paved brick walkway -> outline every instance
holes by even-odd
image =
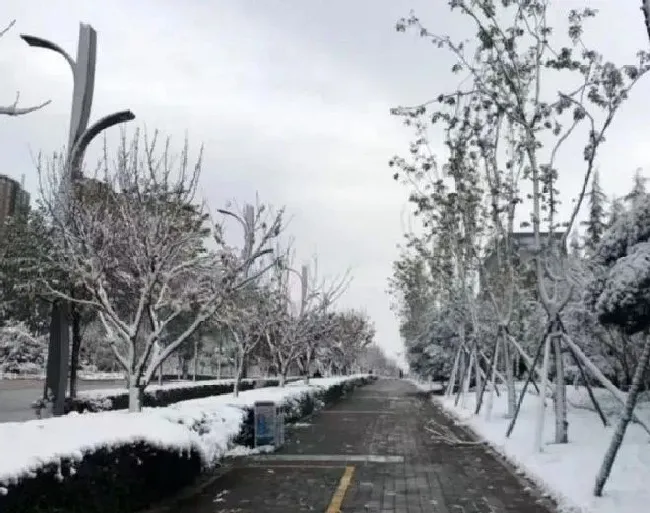
[[[333,408],[322,412],[305,424],[292,428],[288,434],[286,447],[276,453],[260,457],[236,460],[228,472],[194,496],[170,505],[169,510],[180,513],[281,513],[315,512],[330,513],[337,511],[332,502],[347,467],[353,467],[340,509],[344,513],[502,513],[549,513],[549,505],[544,503],[535,492],[524,490],[525,485],[513,475],[486,449],[479,445],[453,446],[434,440],[424,427],[431,418],[462,436],[466,435],[449,421],[436,406],[423,397],[407,382],[396,380],[381,380],[359,390]]]

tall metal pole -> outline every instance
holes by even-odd
[[[69,54],[55,43],[35,36],[20,35],[29,46],[47,49],[58,53],[69,63],[73,76],[73,91],[65,173],[61,180],[60,189],[62,214],[66,215],[68,201],[72,192],[74,181],[82,178],[82,164],[85,151],[91,140],[103,130],[116,124],[136,118],[129,110],[107,116],[88,128],[93,99],[96,63],[97,35],[93,27],[88,24],[80,23],[76,60],[72,59]],[[53,395],[53,415],[63,415],[69,374],[70,322],[70,305],[65,301],[58,300],[53,303],[51,315],[50,332],[44,396],[48,397],[48,389]]]

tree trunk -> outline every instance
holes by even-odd
[[[551,344],[551,339],[547,336],[544,341],[544,351],[542,371],[541,382],[538,406],[538,412],[535,429],[535,448],[538,452],[542,452],[543,443],[545,418],[546,398],[546,391],[548,383],[548,375]]]
[[[632,385],[628,393],[623,413],[617,425],[613,436],[604,458],[597,476],[594,491],[594,495],[600,497],[605,484],[610,474],[617,453],[622,443],[628,425],[633,416],[633,412],[636,404],[650,356],[650,337],[646,335],[644,343],[643,350],[632,381]]]
[[[161,387],[163,383],[164,367],[164,360],[160,365],[158,371],[158,383]]]
[[[81,332],[81,318],[78,305],[71,303],[71,318],[72,336],[71,353],[70,374],[69,393],[71,398],[75,398],[77,394],[77,372],[79,365],[80,353],[82,341]]]
[[[520,379],[522,374],[520,368],[521,370],[521,360],[522,360],[521,356],[518,351],[514,351],[514,376],[516,380]]]
[[[193,375],[192,380],[195,382],[197,378],[198,358],[198,346],[199,344],[198,337],[195,336],[194,345],[193,369]]]
[[[242,364],[241,377],[243,379],[249,378],[248,377],[248,359],[246,358],[244,358],[244,360]]]
[[[568,346],[573,350],[575,356],[581,360],[585,366],[592,374],[622,405],[626,405],[627,397],[608,380],[596,365],[587,358],[581,348],[574,343],[568,335],[564,334],[563,338]],[[633,414],[632,419],[640,425],[650,435],[650,427],[637,416]]]
[[[221,379],[222,369],[222,343],[220,340],[219,345],[218,357],[217,366],[217,379]]]
[[[445,396],[449,397],[453,394],[453,390],[455,385],[456,379],[458,373],[459,365],[462,349],[459,345],[457,350],[452,368],[450,375],[449,382],[447,388],[445,392]]]
[[[142,408],[142,400],[144,387],[139,385],[132,382],[135,381],[135,377],[131,376],[129,380],[129,412],[140,412]]]
[[[460,405],[462,409],[465,405],[466,397],[468,395],[473,367],[474,367],[475,352],[473,349],[469,356],[468,367],[467,367],[465,379],[462,385],[462,393]]]
[[[284,365],[279,368],[279,386],[281,387],[285,387],[286,383],[286,379],[289,365]]]
[[[243,364],[243,357],[237,355],[235,362],[236,367],[235,372],[233,391],[233,395],[238,398],[242,378]]]
[[[503,346],[503,355],[506,378],[507,400],[507,409],[506,418],[513,418],[515,413],[517,398],[513,368],[513,359],[511,354],[509,340],[505,336]]]
[[[568,428],[567,411],[566,386],[564,372],[564,362],[561,350],[561,338],[556,336],[552,341],[555,354],[556,374],[556,382],[554,398],[555,414],[555,443],[568,443]]]
[[[306,358],[305,366],[306,372],[305,383],[308,384],[310,383],[310,373],[311,361],[312,357],[309,351]]]
[[[477,344],[478,343],[474,342],[474,351],[476,355],[474,360],[475,368],[475,401],[478,406],[479,402],[479,398],[482,385],[481,374],[482,370],[480,360],[477,353]]]
[[[496,388],[496,374],[498,366],[499,360],[499,350],[501,345],[500,332],[497,335],[497,344],[496,342],[493,358],[494,359],[492,369],[492,373],[490,377],[490,388],[487,401],[486,410],[486,419],[489,421],[491,418],[493,407],[495,390]],[[504,345],[507,344],[507,340],[504,340]]]

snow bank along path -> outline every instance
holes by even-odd
[[[591,404],[585,389],[571,386],[567,391],[569,403],[569,444],[554,444],[554,419],[551,399],[547,404],[544,453],[534,451],[534,429],[536,417],[538,395],[529,392],[523,402],[516,426],[509,440],[504,436],[510,420],[504,417],[507,408],[505,392],[499,398],[495,395],[491,420],[485,420],[485,406],[478,416],[474,415],[475,395],[472,391],[467,395],[464,407],[454,406],[455,397],[449,398],[443,397],[433,398],[442,407],[488,442],[513,464],[559,503],[561,510],[584,513],[640,513],[650,510],[650,438],[638,425],[630,424],[602,497],[593,497],[595,478],[613,433],[620,407],[604,389],[593,389],[610,422],[610,427],[604,427],[597,414],[590,410]],[[650,402],[638,404],[635,412],[643,421],[650,422]]]
[[[213,465],[233,446],[232,440],[239,434],[246,414],[245,408],[253,406],[256,401],[272,401],[285,404],[323,388],[328,388],[343,382],[359,378],[363,375],[341,377],[312,379],[308,386],[302,381],[291,383],[284,387],[268,387],[241,392],[238,397],[228,394],[180,402],[163,408],[146,408],[138,413],[119,411],[79,414],[74,413],[61,417],[0,424],[0,494],[7,491],[1,486],[13,483],[22,477],[28,476],[48,464],[58,464],[66,457],[80,462],[85,453],[108,447],[138,442],[145,442],[159,448],[177,449],[184,452],[194,449],[198,451],[205,465]],[[191,429],[198,424],[202,425],[200,430]]]

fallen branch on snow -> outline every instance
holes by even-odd
[[[425,430],[431,434],[433,441],[454,446],[476,446],[485,444],[486,442],[482,440],[477,441],[463,440],[456,435],[450,428],[439,423],[432,419],[430,419],[425,426]]]

